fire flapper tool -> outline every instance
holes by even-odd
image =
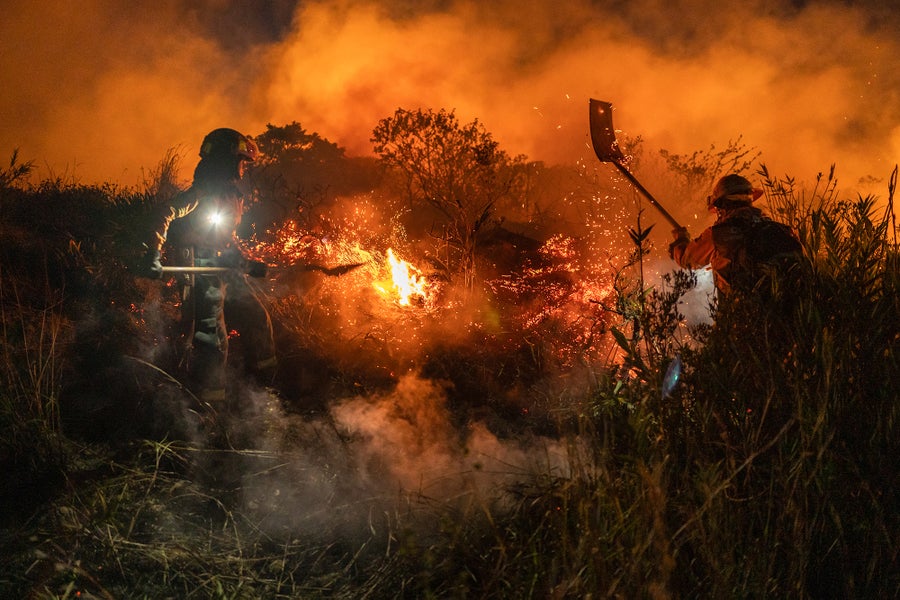
[[[590,99],[590,130],[593,149],[601,162],[612,162],[619,170],[650,202],[669,222],[675,228],[683,228],[656,199],[644,187],[624,165],[625,157],[622,153],[616,138],[612,122],[612,103],[594,99]]]

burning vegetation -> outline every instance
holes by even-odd
[[[254,379],[242,369],[240,329],[233,331],[229,402],[203,407],[181,383],[176,286],[135,279],[132,269],[140,244],[139,222],[178,188],[176,156],[162,162],[146,190],[25,182],[29,168],[16,162],[0,173],[0,298],[3,330],[2,463],[12,483],[4,489],[2,551],[10,566],[1,583],[15,597],[188,597],[664,597],[776,595],[886,597],[900,589],[897,561],[897,433],[898,253],[893,204],[896,176],[888,182],[888,200],[838,198],[832,173],[806,192],[758,167],[769,210],[799,230],[805,248],[800,275],[791,286],[772,289],[768,302],[714,303],[712,317],[688,322],[683,313],[697,276],[670,271],[626,183],[598,167],[549,167],[505,154],[480,123],[460,124],[449,111],[399,111],[379,123],[372,134],[378,160],[347,157],[341,148],[293,123],[255,136],[267,156],[248,174],[255,196],[240,240],[249,256],[270,266],[266,278],[252,283],[272,318],[280,366],[269,380]],[[747,150],[733,145],[714,156],[664,157],[687,194],[701,166],[738,167]]]
[[[398,259],[390,247],[387,251],[387,267],[389,278],[373,284],[376,289],[387,297],[395,301],[400,306],[406,307],[415,304],[427,306],[430,300],[433,301],[433,293],[430,285],[420,270],[406,261]]]

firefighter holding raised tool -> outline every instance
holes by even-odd
[[[767,267],[787,266],[801,254],[801,245],[795,233],[787,226],[771,219],[752,203],[762,195],[762,191],[753,187],[749,180],[737,174],[730,174],[719,179],[707,199],[708,210],[716,213],[716,222],[692,241],[685,227],[673,229],[674,240],[669,247],[669,255],[680,267],[696,269],[709,265],[713,271],[717,291],[724,295],[745,294],[759,289]]]
[[[211,132],[203,139],[199,153],[201,158],[195,170],[192,186],[176,196],[158,215],[140,271],[143,276],[160,279],[163,274],[161,259],[164,250],[178,266],[193,267],[193,272],[179,274],[182,291],[183,332],[191,349],[187,359],[187,368],[191,388],[201,401],[209,403],[224,400],[229,333],[225,323],[225,313],[241,336],[248,370],[271,377],[276,364],[271,319],[244,276],[264,277],[266,272],[266,264],[246,260],[236,241],[236,231],[244,211],[243,195],[239,187],[246,164],[254,162],[260,155],[257,145],[248,137],[233,129],[221,128]]]

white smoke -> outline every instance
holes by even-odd
[[[569,475],[567,451],[561,441],[535,436],[501,440],[483,421],[456,423],[448,409],[445,391],[441,385],[412,373],[401,377],[393,391],[349,398],[330,407],[328,415],[305,417],[283,413],[278,400],[266,392],[245,390],[243,416],[229,424],[234,441],[243,439],[253,447],[233,453],[232,459],[206,468],[229,470],[220,477],[240,480],[241,510],[256,520],[257,526],[271,534],[290,536],[334,530],[355,534],[375,515],[395,511],[398,505],[435,504],[448,508],[469,503],[475,498],[491,503],[503,502],[506,494],[517,484],[527,482],[537,474]]]

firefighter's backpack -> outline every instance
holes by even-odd
[[[762,219],[753,223],[748,233],[745,249],[749,259],[754,263],[770,263],[799,258],[802,252],[801,243],[791,228],[785,224],[769,219]]]

